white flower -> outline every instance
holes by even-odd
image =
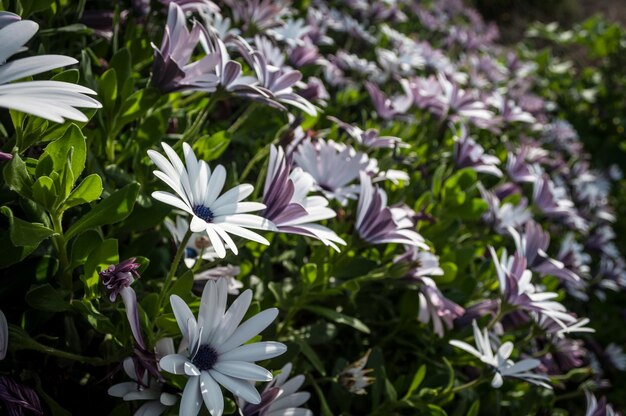
[[[125,372],[133,381],[119,383],[112,386],[108,389],[108,394],[114,397],[119,397],[126,401],[133,401],[137,400],[146,401],[134,414],[136,416],[157,416],[163,413],[169,407],[174,405],[178,399],[176,395],[162,391],[163,384],[158,381],[150,378],[148,372],[145,372],[142,378],[137,374],[132,358],[128,357],[123,362],[123,368]]]
[[[172,148],[165,143],[161,143],[169,160],[156,151],[148,150],[148,155],[160,170],[154,171],[155,175],[173,189],[177,195],[167,192],[158,191],[152,193],[153,198],[187,212],[193,216],[190,226],[192,232],[206,232],[217,255],[222,258],[226,256],[226,246],[232,250],[235,255],[239,250],[229,234],[233,234],[259,243],[269,245],[265,238],[247,229],[275,229],[272,223],[264,218],[246,213],[264,209],[266,205],[256,202],[240,202],[252,193],[253,187],[248,184],[240,184],[220,196],[226,177],[226,170],[222,165],[218,165],[213,172],[205,161],[198,161],[192,149],[187,143],[183,143],[186,166]]]
[[[20,111],[60,123],[64,122],[65,118],[84,122],[89,121],[87,117],[74,107],[95,108],[101,108],[100,102],[83,94],[97,94],[93,91],[85,87],[65,82],[44,80],[38,81],[10,82],[54,69],[77,63],[74,58],[60,55],[45,55],[22,58],[7,62],[11,56],[24,50],[23,45],[33,37],[39,27],[37,23],[29,20],[20,20],[20,16],[7,12],[0,12],[0,79],[0,107]]]
[[[189,268],[193,268],[198,260],[199,258],[211,262],[219,258],[207,237],[204,233],[192,233],[185,247],[184,258],[185,265]],[[187,231],[189,228],[189,222],[184,218],[178,215],[175,222],[168,218],[164,222],[173,239],[177,246],[181,244]]]
[[[216,281],[208,281],[202,295],[197,322],[186,303],[179,296],[171,295],[170,301],[178,324],[187,347],[187,354],[170,354],[160,360],[160,367],[168,372],[189,377],[183,392],[179,413],[186,416],[198,414],[203,400],[211,415],[218,416],[223,413],[224,405],[220,384],[237,396],[250,403],[258,404],[262,398],[249,381],[272,381],[272,374],[253,362],[278,356],[286,351],[286,345],[275,342],[258,342],[242,345],[265,329],[277,316],[279,310],[272,308],[261,312],[239,325],[249,307],[252,299],[252,293],[249,289],[242,293],[225,313],[228,290],[228,284],[225,278]]]
[[[365,368],[371,352],[371,349],[365,353],[365,355],[355,362],[347,366],[339,375],[339,382],[352,393],[359,395],[363,395],[367,394],[365,387],[371,385],[375,380],[375,378],[367,375],[374,370],[369,368]]]
[[[294,162],[306,172],[312,176],[315,181],[315,190],[320,190],[329,199],[336,199],[344,206],[349,199],[356,199],[359,192],[360,186],[352,183],[359,177],[360,171],[368,166],[369,161],[365,153],[357,152],[351,147],[338,144],[331,140],[327,141],[319,140],[314,143],[309,139],[300,144],[293,155]]]
[[[491,384],[493,388],[498,388],[502,386],[504,377],[509,377],[518,378],[543,387],[550,389],[549,378],[545,375],[533,373],[529,371],[539,366],[541,361],[534,359],[524,359],[516,363],[509,359],[513,351],[513,344],[510,342],[506,342],[499,347],[495,354],[491,345],[488,332],[485,327],[481,333],[475,320],[472,322],[476,348],[464,342],[456,340],[451,340],[450,344],[467,352],[478,358],[484,363],[490,366],[495,370],[495,374]]]

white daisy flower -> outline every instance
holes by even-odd
[[[191,269],[195,266],[196,262],[200,259],[210,262],[212,262],[219,258],[211,244],[206,234],[198,232],[191,235],[185,247],[184,258],[184,262],[187,267]],[[185,234],[189,228],[189,222],[181,216],[177,216],[175,222],[168,218],[163,222],[170,233],[176,245],[179,246],[184,239]]]
[[[248,403],[257,404],[261,402],[261,397],[250,381],[272,381],[272,373],[253,363],[256,361],[269,359],[280,355],[286,351],[286,345],[276,342],[258,342],[242,345],[265,329],[277,316],[278,310],[274,308],[262,311],[239,325],[249,307],[252,299],[252,291],[248,289],[241,294],[225,313],[228,290],[228,284],[225,278],[207,282],[202,295],[197,322],[186,303],[179,296],[171,295],[170,301],[185,343],[188,347],[186,354],[171,354],[162,358],[159,364],[164,371],[189,377],[182,396],[179,413],[186,416],[199,414],[203,400],[211,415],[216,416],[223,415],[224,403],[220,385]]]
[[[28,20],[20,20],[19,16],[9,12],[0,12],[0,107],[19,111],[60,123],[67,119],[85,122],[89,119],[74,107],[93,108],[100,108],[102,104],[85,94],[95,95],[96,93],[89,88],[65,82],[44,80],[19,82],[13,83],[14,81],[54,69],[77,63],[74,58],[60,55],[44,55],[27,57],[6,62],[10,57],[26,49],[23,45],[30,40],[39,29],[38,23]]]
[[[168,407],[175,405],[178,399],[176,395],[163,391],[163,384],[155,379],[150,378],[146,371],[143,376],[138,375],[132,359],[130,357],[123,360],[123,367],[124,371],[133,381],[122,382],[111,386],[108,390],[108,394],[114,397],[119,397],[126,401],[142,401],[146,402],[134,413],[134,416],[158,416],[167,410]]]
[[[218,257],[225,258],[227,246],[234,254],[238,254],[237,247],[229,233],[263,244],[270,245],[266,239],[247,228],[268,230],[275,229],[274,225],[264,218],[246,213],[265,209],[265,205],[257,202],[240,202],[252,193],[254,187],[246,183],[238,185],[220,196],[226,177],[226,169],[220,164],[212,171],[206,162],[197,159],[191,147],[187,143],[183,143],[186,166],[169,144],[161,143],[169,159],[154,150],[148,150],[148,155],[160,170],[153,171],[155,175],[173,189],[176,194],[159,191],[152,193],[153,198],[182,210],[192,215],[190,226],[191,232],[206,232]]]
[[[513,351],[513,344],[510,342],[506,342],[500,346],[494,354],[487,329],[485,327],[481,332],[475,320],[472,322],[476,348],[464,342],[456,340],[451,340],[450,344],[465,351],[478,358],[484,363],[490,366],[496,371],[491,383],[492,387],[497,388],[502,386],[504,377],[509,377],[518,378],[537,385],[550,389],[549,379],[546,375],[530,372],[530,370],[537,368],[541,363],[536,359],[524,359],[516,363],[509,359]]]

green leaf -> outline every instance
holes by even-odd
[[[161,93],[157,90],[152,88],[148,88],[137,91],[124,100],[118,114],[113,131],[113,134],[117,134],[125,125],[141,117],[156,103],[161,96]]]
[[[53,180],[47,176],[42,176],[37,179],[33,185],[32,189],[32,193],[33,199],[45,208],[50,212],[51,212],[55,204],[57,197],[57,190]]]
[[[76,124],[71,124],[62,137],[48,144],[44,152],[39,159],[36,169],[36,173],[37,177],[46,175],[49,176],[53,172],[58,172],[61,176],[68,166],[68,155],[70,158],[69,168],[70,167],[73,181],[77,179],[84,169],[86,157],[86,140],[80,129]]]
[[[457,272],[457,264],[450,262],[445,262],[440,265],[444,272],[443,276],[434,276],[435,279],[438,284],[445,283],[449,283],[453,282],[456,278]]]
[[[65,236],[67,240],[86,230],[100,226],[116,223],[124,219],[132,212],[140,186],[138,183],[131,183],[104,199],[70,227]]]
[[[342,324],[348,325],[359,331],[369,334],[370,332],[369,328],[361,321],[356,318],[345,315],[328,308],[317,306],[306,306],[305,309],[309,310],[328,319],[337,323]]]
[[[102,181],[101,177],[97,174],[91,174],[84,179],[70,194],[63,204],[63,211],[74,206],[91,202],[99,198],[103,190]]]
[[[88,230],[77,237],[72,244],[71,257],[71,264],[70,266],[72,269],[81,265],[85,264],[88,257],[91,252],[102,243],[103,239],[97,231],[93,230]]]
[[[298,345],[303,353],[315,368],[322,376],[326,376],[326,371],[324,365],[322,361],[314,350],[309,346],[307,342],[300,338],[296,336],[294,340]]]
[[[109,318],[104,315],[94,306],[92,302],[87,299],[83,299],[81,300],[73,300],[71,303],[71,307],[83,315],[92,326],[94,328],[101,333],[106,334],[110,334],[115,332],[115,328]]]
[[[191,300],[191,292],[194,280],[194,275],[193,271],[189,270],[180,277],[176,279],[169,292],[168,296],[175,294],[179,296],[184,300]]]
[[[98,83],[98,96],[102,101],[104,108],[112,112],[114,108],[117,99],[118,89],[118,84],[116,71],[114,68],[110,68],[102,75]]]
[[[26,302],[32,307],[38,310],[50,312],[62,312],[67,310],[70,308],[70,304],[65,298],[69,293],[69,291],[55,289],[49,284],[43,284],[45,285],[38,286],[28,291],[25,297]]]
[[[54,235],[55,234],[54,230],[48,228],[42,224],[38,223],[31,223],[14,217],[12,211],[7,207],[5,206],[0,208],[0,213],[4,214],[9,219],[10,227],[10,238],[14,245],[19,246],[38,246],[40,242]]]
[[[14,152],[12,159],[5,166],[3,170],[4,181],[10,189],[16,192],[21,196],[27,198],[31,198],[32,190],[33,180],[27,169],[26,165],[17,152]]]
[[[422,382],[426,374],[426,367],[425,365],[421,365],[418,370],[415,374],[413,378],[412,382],[406,394],[403,399],[404,400],[410,398],[413,393],[417,390]]]
[[[225,130],[216,133],[210,136],[205,136],[199,139],[194,147],[194,149],[198,155],[198,157],[206,161],[213,160],[219,158],[226,149],[230,143],[230,134]]]
[[[479,415],[480,407],[480,400],[477,399],[477,400],[473,402],[468,411],[467,416],[477,416]]]
[[[90,252],[85,262],[84,274],[81,278],[83,281],[85,288],[85,298],[90,299],[95,298],[98,292],[98,287],[100,280],[98,273],[111,265],[119,264],[118,247],[118,243],[116,239],[106,239],[99,246]]]

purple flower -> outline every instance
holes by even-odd
[[[441,293],[436,284],[430,277],[421,277],[415,280],[421,283],[420,288],[421,293],[419,293],[420,306],[418,320],[425,324],[432,321],[434,332],[441,338],[444,334],[444,325],[448,330],[452,329],[454,320],[463,315],[465,311],[462,307],[448,299]]]
[[[577,213],[573,202],[567,197],[565,188],[557,186],[548,176],[544,174],[535,181],[533,191],[533,203],[546,215],[552,217],[562,218],[566,223],[571,224],[575,227],[581,230],[585,230],[588,226],[585,221]]]
[[[200,39],[202,28],[197,22],[193,23],[191,32],[187,30],[184,10],[173,1],[169,6],[167,23],[161,47],[157,48],[153,43],[154,55],[154,61],[152,69],[152,84],[167,92],[182,90],[199,90],[212,92],[216,90],[218,79],[214,72],[217,62],[216,55],[210,54],[197,61],[191,62],[191,56]]]
[[[291,105],[301,110],[310,115],[316,116],[317,112],[315,108],[311,103],[301,96],[294,92],[294,88],[301,79],[303,74],[300,71],[294,70],[281,69],[267,64],[265,57],[257,52],[250,55],[253,59],[253,65],[261,87],[270,92],[272,99],[281,103]]]
[[[506,169],[509,176],[515,183],[534,183],[540,174],[539,169],[530,164],[527,163],[527,156],[531,149],[527,146],[521,146],[513,152],[509,151],[507,156]]]
[[[132,258],[122,262],[117,265],[111,265],[99,273],[101,280],[109,292],[109,297],[112,302],[116,300],[118,295],[122,296],[132,333],[139,346],[145,350],[146,346],[141,333],[136,294],[134,290],[131,286],[135,279],[140,277],[137,271],[140,265],[135,262],[136,258]]]
[[[374,84],[369,81],[365,83],[366,88],[368,91],[372,100],[376,112],[383,120],[391,120],[395,118],[399,115],[405,114],[409,109],[413,102],[413,96],[408,80],[402,79],[400,83],[404,91],[404,95],[396,96],[389,98]]]
[[[13,157],[12,154],[8,153],[5,153],[0,151],[0,161],[8,161],[12,160]]]
[[[611,405],[607,403],[606,397],[602,397],[599,402],[593,394],[588,391],[585,391],[587,402],[587,408],[584,416],[618,416],[622,413],[614,411]]]
[[[243,30],[251,28],[262,31],[281,24],[280,17],[285,13],[288,3],[286,0],[225,0],[224,3],[231,9],[234,20],[243,24]]]
[[[400,223],[394,216],[393,211],[387,205],[387,196],[383,190],[372,185],[371,179],[367,173],[361,171],[360,175],[361,183],[361,190],[357,210],[357,215],[355,227],[360,237],[367,242],[374,244],[397,243],[416,246],[429,250],[422,236],[410,228],[414,227],[411,221]]]
[[[323,83],[319,78],[313,77],[309,77],[306,86],[299,91],[299,95],[308,101],[315,102],[319,105],[323,107],[327,106],[326,100],[330,98],[330,95],[325,87]]]
[[[415,105],[420,108],[429,110],[436,114],[442,114],[445,110],[444,105],[436,98],[442,94],[442,87],[435,76],[433,74],[427,78],[420,77],[416,77],[411,80],[410,85]]]
[[[502,177],[502,171],[496,166],[501,162],[496,156],[485,154],[484,148],[473,140],[469,135],[465,126],[461,124],[460,134],[455,137],[454,154],[455,163],[458,168],[471,168],[477,172],[493,175],[497,177]]]
[[[526,222],[524,233],[520,234],[512,228],[509,229],[510,234],[513,236],[518,252],[526,258],[528,266],[534,271],[540,274],[541,276],[552,275],[564,280],[572,282],[576,282],[580,281],[580,277],[570,270],[566,269],[563,263],[548,256],[547,252],[550,240],[550,236],[548,232],[544,231],[540,225],[533,221]]]
[[[567,312],[563,305],[553,300],[558,297],[558,293],[548,292],[542,292],[531,282],[532,276],[531,271],[526,269],[527,263],[526,258],[517,252],[510,258],[505,249],[499,260],[493,247],[489,246],[489,250],[494,262],[499,282],[500,291],[505,302],[521,311],[536,313],[554,321],[564,328],[566,328],[568,323],[574,322],[575,318]]]
[[[326,245],[338,250],[337,244],[345,245],[345,241],[339,237],[330,229],[314,222],[335,217],[336,213],[328,207],[328,201],[323,196],[307,196],[314,184],[314,179],[300,168],[291,169],[291,161],[288,161],[281,147],[276,147],[272,145],[270,149],[270,154],[263,196],[263,202],[267,207],[261,215],[273,222],[281,232],[304,235],[318,239]]]
[[[242,416],[285,416],[289,415],[298,416],[314,416],[310,410],[299,407],[308,401],[311,393],[298,391],[306,379],[303,375],[299,375],[289,378],[293,367],[291,363],[286,363],[275,378],[267,384],[261,393],[261,402],[255,405],[247,402],[240,398],[238,403]]]
[[[509,228],[520,229],[522,225],[531,220],[532,216],[531,212],[527,209],[527,200],[523,197],[516,206],[509,202],[503,203],[497,195],[487,190],[479,183],[478,187],[482,197],[488,205],[489,210],[483,217],[487,222],[491,224],[498,233],[502,234],[506,233]]]
[[[308,39],[304,43],[293,48],[289,53],[289,62],[297,68],[316,63],[318,62],[320,57],[319,52],[316,46],[312,44]]]
[[[333,116],[328,116],[327,118],[332,121],[343,130],[358,143],[367,147],[374,148],[393,148],[397,146],[402,147],[408,147],[407,143],[402,143],[402,139],[394,136],[380,136],[378,130],[370,128],[365,131],[358,127],[348,123],[346,123]]]
[[[17,382],[6,376],[0,376],[0,399],[3,403],[6,411],[9,416],[24,416],[26,411],[32,414],[43,415],[44,413],[42,409],[40,401],[37,395],[33,389]]]
[[[434,107],[433,110],[442,112],[436,114],[443,120],[450,120],[455,122],[462,118],[467,118],[474,121],[488,122],[494,117],[493,113],[487,109],[485,103],[478,98],[474,92],[464,90],[454,81],[447,76],[442,74],[438,74],[438,80],[443,93],[434,98],[439,102],[439,107]]]

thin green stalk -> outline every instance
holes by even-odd
[[[457,393],[470,388],[477,386],[487,380],[483,377],[479,377],[479,378],[473,380],[462,385],[455,387],[450,391],[453,393]]]
[[[162,289],[159,299],[159,305],[162,305],[166,295],[168,292],[172,281],[174,277],[179,265],[185,251],[186,245],[190,238],[192,234],[192,230],[187,230],[187,231],[177,250],[169,271],[165,279],[164,285]]]
[[[243,183],[245,179],[249,174],[256,163],[265,158],[269,152],[270,147],[269,145],[264,147],[257,153],[253,157],[246,166],[242,174],[239,179],[239,182]]]
[[[53,237],[53,245],[59,257],[59,271],[61,287],[70,291],[71,293],[73,284],[71,274],[69,270],[69,260],[67,252],[66,243],[63,232],[62,221],[62,215],[57,215],[52,213],[53,228],[56,234]]]
[[[238,130],[241,126],[249,117],[256,109],[256,107],[255,103],[251,103],[246,109],[237,119],[231,126],[227,131],[230,134],[232,134]]]

